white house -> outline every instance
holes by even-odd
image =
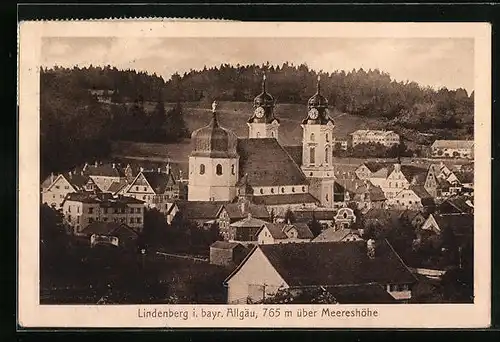
[[[310,242],[313,237],[314,237],[307,224],[303,223],[288,224],[286,223],[266,223],[257,234],[257,244],[297,243]]]

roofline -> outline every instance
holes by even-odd
[[[227,283],[243,266],[246,262],[257,249],[260,248],[258,244],[256,244],[253,248],[248,254],[233,271],[227,276],[223,282],[224,285],[227,285]]]
[[[77,190],[71,182],[61,173],[60,173],[49,186],[45,191],[49,191],[60,178],[63,178],[68,182],[75,192],[77,191]]]
[[[418,280],[418,279],[409,268],[399,255],[394,249],[392,245],[391,245],[387,239],[388,238],[384,238],[385,241],[388,245],[392,251],[397,257],[401,263],[412,276],[416,283]]]
[[[276,141],[279,146],[285,153],[297,168],[300,172],[300,173],[303,177],[306,185],[310,185],[306,175],[305,174],[300,166],[296,163],[294,159],[282,145],[276,140]],[[303,148],[303,146],[299,145],[300,146]]]

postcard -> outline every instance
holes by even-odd
[[[20,328],[461,328],[488,327],[490,323],[491,149],[491,26],[487,23],[376,23],[248,22],[156,19],[152,20],[62,21],[28,21],[19,23],[19,134],[18,320]]]

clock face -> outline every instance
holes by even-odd
[[[265,113],[263,108],[262,107],[258,107],[255,111],[255,115],[257,118],[261,118],[264,116],[264,112]]]
[[[317,109],[316,108],[312,108],[309,112],[309,117],[312,119],[317,119],[319,115],[319,113]]]

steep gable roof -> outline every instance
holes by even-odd
[[[421,199],[427,199],[432,198],[432,197],[423,186],[419,185],[413,185],[408,188],[411,190]]]
[[[242,244],[236,242],[220,241],[215,241],[211,246],[210,244],[210,248],[222,249],[231,250],[239,246],[244,247]]]
[[[142,174],[153,190],[157,194],[163,194],[167,186],[173,186],[177,184],[172,174],[162,172],[152,171],[143,171]]]
[[[295,163],[293,159],[279,143],[274,138],[263,138],[261,139],[238,139],[238,152],[240,156],[240,176],[248,174],[248,182],[252,187],[259,186],[296,185],[307,184],[306,178],[299,166]]]
[[[454,198],[449,198],[440,204],[437,209],[440,213],[445,214],[473,214],[473,207],[467,204],[467,200],[461,197],[452,197]]]
[[[323,285],[327,286],[377,283],[384,284],[413,283],[416,279],[386,240],[379,242],[376,248],[375,258],[371,259],[368,257],[366,244],[364,241],[347,243],[341,242],[331,242],[296,244],[276,244],[258,246],[276,270],[290,287],[301,286],[318,286]],[[311,270],[324,270],[319,272],[311,272]]]
[[[270,233],[273,238],[276,239],[285,239],[288,237],[287,236],[283,230],[283,225],[276,224],[272,223],[269,223],[265,225],[265,226]],[[265,227],[261,228],[264,229],[264,228]]]
[[[121,180],[123,181],[116,182],[116,181],[112,183],[111,184],[108,188],[107,191],[114,194],[118,192],[128,185],[128,182],[125,180]]]
[[[84,175],[91,176],[115,177],[125,177],[123,169],[118,165],[114,163],[106,163],[102,164],[87,164],[83,169]]]
[[[386,170],[390,164],[390,163],[372,162],[365,162],[364,165],[373,173],[381,170],[385,168]]]
[[[223,205],[227,212],[229,217],[232,219],[242,219],[248,216],[249,212],[253,218],[254,217],[262,219],[267,219],[271,216],[264,205],[259,205],[251,203],[248,203],[243,206],[245,210],[242,210],[242,203],[229,203]]]
[[[298,145],[294,146],[295,145],[290,145],[286,146],[283,146],[283,147],[288,154],[290,155],[297,165],[301,165],[302,163],[302,157],[303,149],[302,145]]]
[[[173,204],[169,210],[169,213],[173,207],[177,206],[182,215],[186,219],[214,219],[216,218],[221,206],[228,202],[216,201],[186,201],[176,201],[174,205]]]
[[[334,220],[335,214],[336,213],[332,210],[297,210],[293,212],[293,213],[295,217],[296,221],[302,222],[306,222],[311,221],[314,217],[315,219],[320,221],[325,220]]]
[[[419,167],[411,165],[401,165],[401,171],[407,180],[410,182],[414,179],[413,178],[417,177],[417,181],[421,174],[423,177],[419,179],[425,181],[425,177],[428,171],[424,168]]]

